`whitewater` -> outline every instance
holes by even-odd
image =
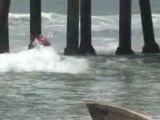
[[[0,72],[7,72],[11,71],[18,72],[50,72],[67,73],[76,73],[85,72],[88,68],[88,66],[87,61],[81,58],[81,59],[76,58],[72,57],[62,57],[56,53],[53,47],[40,47],[42,48],[36,49],[21,51],[17,53],[11,53],[1,54],[0,57]],[[74,68],[74,72],[73,70]]]

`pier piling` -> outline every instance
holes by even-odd
[[[32,43],[34,39],[34,38],[36,35],[40,35],[41,33],[41,0],[30,0],[30,41],[29,48],[32,48]]]
[[[139,0],[141,14],[142,22],[143,34],[144,38],[144,42],[143,53],[158,53],[160,52],[159,47],[155,41],[155,39],[153,27],[153,23],[151,13],[150,0]]]
[[[10,4],[10,0],[0,0],[0,53],[1,53],[9,52],[9,37],[8,22],[8,17]]]
[[[67,19],[67,38],[66,47],[64,50],[64,54],[67,55],[79,55],[77,54],[84,55],[88,54],[91,55],[96,55],[96,53],[92,45],[92,22],[91,15],[92,17],[91,8],[91,0],[68,0]],[[131,8],[132,0],[120,0],[119,22],[119,45],[116,51],[116,55],[121,55],[134,54],[131,47]],[[144,41],[143,53],[160,53],[160,49],[155,39],[153,24],[151,11],[150,0],[139,0],[140,10],[141,14],[142,26],[143,31]],[[9,38],[8,21],[8,17],[10,5],[10,0],[0,0],[0,53],[9,52]],[[35,36],[40,35],[41,35],[41,0],[30,0],[30,41],[29,48],[33,48],[32,43],[35,38]]]
[[[119,47],[117,49],[116,54],[120,55],[127,54],[134,54],[134,53],[131,48],[131,0],[120,0],[120,14],[119,18],[120,16],[119,25]]]
[[[81,42],[80,40],[79,54],[84,54],[82,55],[86,54],[95,55],[96,53],[92,45],[91,25],[91,0],[80,0],[80,11],[81,15],[80,13],[81,17],[80,15],[81,20],[80,18],[81,24],[81,29],[80,34],[81,36],[80,35]]]
[[[67,44],[65,49],[64,52],[65,55],[74,55],[78,54],[78,50],[79,38],[79,0],[68,0],[67,16],[67,41],[66,45]]]

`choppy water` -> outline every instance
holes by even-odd
[[[160,76],[160,69],[159,55],[144,55],[140,54],[143,44],[143,39],[141,29],[141,24],[138,5],[138,0],[133,1],[133,14],[132,29],[133,49],[137,52],[135,56],[115,56],[114,53],[118,44],[118,1],[116,0],[109,1],[101,0],[102,1],[93,0],[93,12],[92,21],[93,25],[92,29],[93,43],[94,47],[99,55],[95,57],[90,56],[86,57],[68,57],[63,55],[63,51],[65,47],[66,33],[66,0],[43,0],[43,34],[45,35],[50,32],[54,34],[53,47],[31,50],[27,50],[29,42],[29,6],[27,6],[29,1],[23,0],[13,0],[9,17],[10,31],[10,39],[11,53],[0,55],[0,119],[5,120],[85,120],[83,119],[90,120],[89,114],[84,103],[87,101],[102,101],[128,108],[146,114],[156,120],[160,119],[160,100],[160,84],[159,80]],[[160,43],[160,27],[159,0],[154,0],[152,2],[153,18],[157,43]],[[101,8],[103,4],[104,9]]]

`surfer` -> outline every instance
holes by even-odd
[[[30,48],[37,48],[38,47],[39,48],[41,46],[50,46],[51,45],[48,39],[44,37],[41,35],[36,35],[34,38],[34,40],[31,45]]]

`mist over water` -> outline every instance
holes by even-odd
[[[62,55],[66,46],[66,17],[67,1],[65,0],[42,0],[42,31],[44,36],[49,33],[53,33],[53,43],[51,47],[28,50],[29,40],[30,35],[29,28],[30,21],[29,16],[29,1],[25,0],[12,0],[11,9],[9,16],[10,44],[10,49],[11,53],[0,54],[0,119],[5,120],[85,120],[91,120],[91,119],[85,105],[85,101],[103,101],[108,103],[117,105],[146,114],[156,120],[160,119],[159,110],[160,112],[160,106],[159,98],[160,92],[159,83],[160,73],[159,55],[142,55],[141,52],[143,45],[143,40],[140,15],[139,12],[138,0],[133,0],[132,31],[132,49],[137,52],[135,56],[115,56],[114,54],[118,44],[119,29],[118,0],[112,0],[108,1],[104,0],[92,0],[92,6],[92,35],[93,45],[99,56],[76,56],[70,57]],[[153,14],[152,13],[154,23],[156,40],[159,45],[160,43],[160,24],[160,8],[159,10],[160,0],[155,0],[151,1]]]

